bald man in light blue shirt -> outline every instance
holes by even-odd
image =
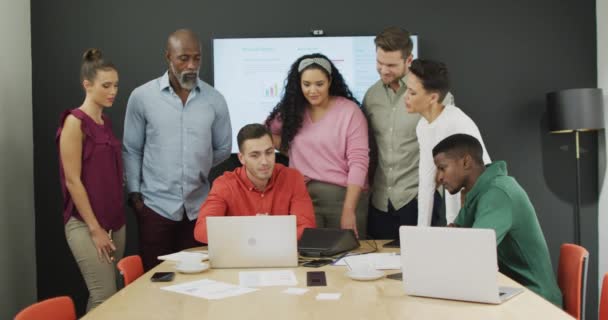
[[[149,270],[158,263],[157,256],[199,245],[193,238],[193,231],[198,212],[210,189],[208,177],[211,168],[229,157],[231,152],[231,128],[228,110],[224,97],[216,90],[198,78],[201,52],[200,43],[191,30],[178,30],[168,38],[166,57],[169,69],[164,75],[135,89],[129,98],[124,126],[123,155],[130,203],[138,216],[140,249],[145,269]]]

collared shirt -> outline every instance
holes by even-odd
[[[201,203],[205,200],[210,188],[208,176],[211,167],[230,157],[232,140],[229,113],[224,97],[214,88],[200,80],[195,88],[191,90],[185,105],[170,85],[168,73],[135,89],[128,100],[124,126],[123,149],[123,157],[127,181],[128,192],[141,192],[147,206],[164,217],[176,221],[182,220],[184,211],[190,220],[196,219]]]
[[[373,179],[371,190],[372,205],[382,211],[388,211],[388,201],[390,200],[394,208],[398,210],[407,204],[417,196],[418,188],[418,177],[419,147],[416,134],[416,126],[421,117],[419,114],[411,114],[406,111],[404,99],[407,88],[406,83],[407,75],[399,80],[400,87],[396,92],[379,80],[366,92],[363,102],[363,109],[368,119],[371,133],[370,140],[374,143],[377,154],[377,165]],[[453,97],[449,92],[444,100],[444,104],[453,104]]]
[[[263,191],[258,190],[249,179],[244,167],[240,167],[231,172],[227,172],[215,180],[212,188],[207,199],[201,208],[194,232],[195,237],[199,242],[207,243],[207,230],[206,217],[213,216],[251,216],[259,213],[273,215],[296,215],[298,240],[304,229],[316,227],[314,212],[312,202],[305,185],[304,178],[300,172],[294,169],[276,163],[272,175],[266,187]]]
[[[486,167],[485,171],[480,175],[472,188],[466,195],[464,205],[454,223],[462,227],[482,228],[495,230],[499,270],[506,275],[559,307],[562,305],[562,296],[555,278],[547,245],[533,206],[526,193],[513,177],[508,176],[506,163],[502,161],[496,161]]]

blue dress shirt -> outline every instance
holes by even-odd
[[[190,220],[196,219],[201,205],[206,198],[210,188],[208,177],[210,169],[230,156],[232,143],[230,117],[225,99],[217,90],[199,79],[196,87],[191,90],[185,105],[170,85],[168,73],[135,89],[128,100],[124,125],[123,156],[128,192],[142,192],[145,205],[164,217],[176,221],[182,220],[184,211]]]

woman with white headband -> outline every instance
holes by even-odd
[[[266,124],[271,130],[275,147],[289,156],[289,166],[298,169],[307,178],[307,187],[313,202],[317,227],[351,229],[362,239],[366,238],[368,201],[367,188],[367,174],[369,162],[368,128],[365,117],[339,71],[327,57],[318,53],[300,57],[291,67],[287,78],[283,97],[266,120]]]

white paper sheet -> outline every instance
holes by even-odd
[[[282,291],[283,293],[291,295],[302,295],[309,291],[309,289],[305,288],[287,288],[286,290]]]
[[[346,263],[343,261],[346,259],[351,267],[358,264],[368,264],[374,266],[378,270],[401,270],[401,259],[399,254],[393,253],[370,253],[368,254],[356,255],[348,256],[339,260],[333,264],[336,266],[346,266]]]
[[[213,300],[228,298],[256,291],[259,289],[247,288],[231,284],[207,279],[190,282],[160,288],[169,291],[193,296]]]
[[[316,300],[339,300],[341,297],[341,293],[320,293],[316,296]]]
[[[202,262],[208,260],[208,256],[207,252],[203,251],[180,251],[182,252],[178,252],[166,255],[161,256],[157,256],[159,260],[180,261],[184,260],[189,257],[200,256]]]
[[[297,285],[297,280],[295,275],[293,271],[289,270],[279,270],[275,271],[249,271],[239,272],[239,281],[241,286],[248,287],[255,287],[278,286],[293,286]]]

